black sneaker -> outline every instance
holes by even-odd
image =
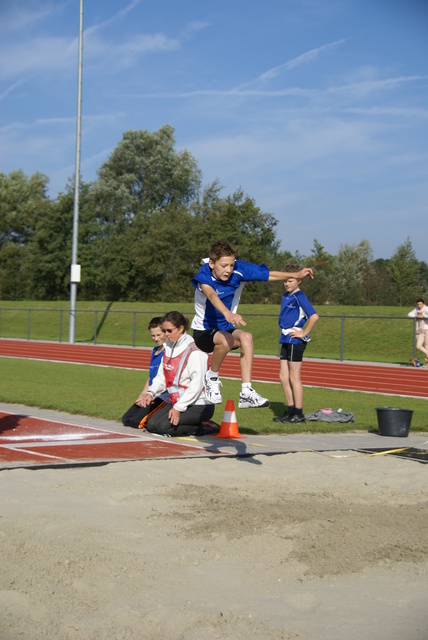
[[[304,416],[300,416],[296,414],[286,421],[292,424],[305,423],[306,421]]]
[[[272,421],[281,423],[288,422],[289,422],[291,418],[290,414],[287,412],[286,412],[281,416],[277,416],[272,419],[274,420]]]

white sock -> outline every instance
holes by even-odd
[[[242,391],[247,390],[245,389],[250,389],[251,387],[251,382],[247,383],[242,383]]]
[[[210,379],[218,379],[219,373],[217,372],[212,372],[212,371],[210,368],[207,372],[207,377]]]

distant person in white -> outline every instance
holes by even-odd
[[[416,308],[409,312],[407,317],[417,318],[416,325],[416,336],[417,340],[416,344],[416,348],[424,354],[425,356],[424,366],[428,366],[428,308],[422,298],[419,298],[416,302]],[[413,358],[413,364],[416,365],[416,358]]]

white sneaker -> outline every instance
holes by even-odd
[[[240,409],[249,408],[258,408],[265,407],[269,406],[269,400],[261,396],[252,388],[247,388],[239,394],[239,402],[238,406]]]
[[[208,401],[214,404],[222,404],[222,398],[220,390],[222,384],[219,378],[214,379],[210,378],[205,374],[205,395]]]

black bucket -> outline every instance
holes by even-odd
[[[409,410],[389,407],[376,407],[379,431],[381,436],[408,437],[413,410]]]

